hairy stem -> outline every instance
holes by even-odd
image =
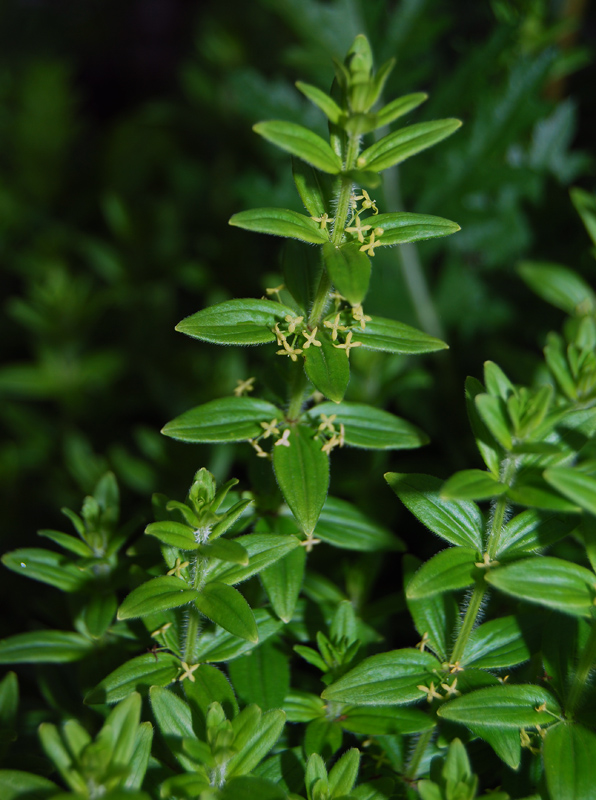
[[[403,777],[407,780],[413,780],[416,776],[426,750],[432,738],[434,732],[432,729],[421,734],[418,739],[410,758]]]
[[[186,610],[186,628],[184,642],[183,659],[188,665],[192,665],[194,662],[196,651],[197,642],[201,626],[201,616],[197,608],[193,604]]]
[[[468,639],[473,629],[487,590],[483,578],[481,582],[477,582],[471,597],[449,661],[450,664],[456,664],[463,656]]]
[[[583,692],[585,688],[591,671],[596,665],[596,624],[592,623],[591,630],[589,637],[580,659],[577,669],[574,675],[573,681],[569,695],[566,710],[568,714],[572,715],[577,708]]]

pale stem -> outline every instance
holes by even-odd
[[[591,631],[574,676],[566,708],[567,713],[571,715],[575,712],[587,683],[591,671],[596,665],[596,625],[592,621]]]
[[[408,780],[414,780],[416,776],[422,760],[433,735],[434,731],[432,729],[421,734],[417,741],[413,752],[409,760],[404,776]]]
[[[187,609],[185,614],[186,618],[183,659],[187,664],[193,665],[195,656],[197,643],[202,621],[201,614],[194,605],[190,605]],[[196,558],[193,583],[193,588],[199,589],[203,578],[203,572],[200,558]]]

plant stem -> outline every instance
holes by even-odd
[[[404,778],[408,780],[413,780],[415,778],[427,748],[432,738],[434,732],[432,729],[421,734],[417,741],[413,752],[410,758],[406,769],[404,773]]]
[[[184,649],[183,655],[185,662],[191,666],[194,662],[197,641],[201,625],[201,617],[197,608],[191,605],[186,612],[186,627]]]
[[[569,715],[572,715],[577,708],[591,671],[596,665],[596,625],[592,622],[590,635],[582,654],[576,671],[574,675],[573,681],[569,695],[566,710]]]
[[[503,527],[507,510],[507,505],[506,495],[501,495],[494,505],[494,508],[486,550],[490,559],[494,559],[498,550],[501,534]],[[501,466],[501,481],[508,486],[511,486],[517,467],[517,460],[514,458],[505,457]]]
[[[455,664],[462,659],[469,636],[473,629],[485,595],[487,588],[482,577],[482,582],[477,582],[471,597],[449,661],[450,664]]]

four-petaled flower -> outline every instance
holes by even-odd
[[[462,695],[460,691],[456,689],[458,678],[456,677],[452,684],[442,683],[441,686],[445,691],[445,697],[457,696]]]
[[[372,232],[368,243],[363,245],[359,248],[360,252],[367,252],[372,258],[374,255],[374,249],[380,245],[381,243],[375,240],[375,233],[377,236],[380,235],[375,232],[379,230],[383,230],[379,228]]]
[[[311,552],[314,546],[321,543],[321,539],[315,538],[311,534],[304,540],[300,542],[300,545],[304,547],[307,553]]]
[[[262,449],[256,440],[252,439],[247,440],[251,446],[256,450],[257,457],[266,458],[270,458],[270,454]]]
[[[200,664],[194,664],[189,666],[186,662],[182,661],[181,666],[184,671],[178,679],[181,683],[184,679],[188,678],[191,682],[195,682],[196,680],[195,676],[192,674],[199,668]]]
[[[340,440],[338,436],[334,433],[332,437],[322,446],[322,452],[330,454],[334,448],[340,445]]]
[[[290,357],[293,362],[297,361],[297,357],[303,353],[302,349],[291,347],[284,337],[283,343],[283,349],[276,351],[278,355],[286,355]]]
[[[310,334],[305,330],[301,331],[306,341],[303,344],[303,351],[309,348],[311,344],[317,347],[321,347],[322,346],[321,342],[316,339],[317,329],[319,328],[315,327]]]
[[[429,687],[422,685],[418,685],[416,688],[423,692],[427,694],[427,702],[432,703],[433,698],[443,699],[442,695],[436,690],[434,686],[434,682],[431,681]]]
[[[488,569],[492,567],[498,566],[500,562],[495,560],[491,560],[488,552],[483,554],[483,562],[475,562],[475,566],[479,568]]]
[[[333,221],[333,218],[331,217],[325,212],[319,217],[311,217],[312,220],[320,223],[320,228],[324,230],[329,222]]]
[[[288,333],[293,334],[297,326],[303,322],[304,318],[303,316],[299,316],[293,317],[290,315],[286,315],[285,320],[288,324]]]
[[[378,214],[378,209],[376,205],[376,201],[370,198],[367,191],[363,189],[362,191],[362,195],[356,196],[353,198],[357,201],[362,201],[362,210],[372,209],[374,215]]]
[[[328,320],[324,321],[324,326],[332,330],[332,336],[331,334],[332,341],[336,341],[338,332],[344,332],[349,329],[345,326],[340,325],[340,314],[338,313],[335,317],[334,321],[332,322]]]
[[[336,348],[345,350],[349,359],[349,353],[352,348],[361,346],[362,342],[352,342],[353,331],[349,331],[343,344],[334,344],[333,346]]]
[[[275,418],[268,423],[266,422],[261,422],[260,426],[264,429],[263,438],[266,439],[270,437],[268,436],[279,435],[279,430],[277,426],[277,419]]]
[[[167,630],[172,626],[172,622],[167,622],[149,635],[153,638],[156,638],[161,635],[164,635]]]
[[[289,437],[290,435],[290,428],[286,428],[283,432],[281,438],[276,441],[274,446],[283,446],[290,447]]]
[[[244,381],[241,380],[237,380],[237,385],[233,392],[236,397],[240,397],[249,392],[253,391],[254,387],[255,377],[250,377]]]
[[[362,330],[366,330],[366,322],[372,321],[372,317],[365,315],[363,309],[362,304],[357,304],[352,307],[352,316],[356,322],[359,322]]]
[[[322,432],[328,429],[331,433],[335,433],[335,428],[333,423],[337,416],[336,414],[332,414],[328,416],[322,412],[320,415],[321,422],[318,428],[318,432]]]
[[[168,576],[174,575],[179,578],[181,577],[181,570],[189,566],[189,561],[181,562],[181,558],[177,556],[174,567],[167,572]]]
[[[284,289],[286,285],[282,284],[278,285],[280,286],[265,289],[267,295],[269,296],[276,295],[279,302],[281,302],[280,295],[279,296],[280,291]]]
[[[345,229],[347,233],[352,233],[356,234],[359,242],[362,243],[364,242],[364,233],[371,229],[372,225],[363,225],[358,215],[356,217],[356,224]]]

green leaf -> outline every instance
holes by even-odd
[[[215,663],[229,661],[253,650],[255,646],[252,642],[237,637],[219,627],[214,633],[203,633],[199,640],[196,652],[196,661]],[[277,619],[266,609],[255,609],[254,614],[260,644],[281,630],[282,623]]]
[[[230,585],[234,585],[244,581],[275,563],[299,546],[300,542],[295,536],[289,535],[261,534],[256,533],[242,536],[239,540],[249,556],[249,561],[247,567],[240,564],[221,563],[212,567],[209,573],[210,578]]]
[[[178,745],[181,744],[181,740],[186,737],[195,739],[196,737],[193,727],[191,709],[187,703],[170,690],[157,686],[152,686],[149,693],[152,711],[159,729],[165,740],[173,745],[172,750],[182,767],[188,771],[195,771],[196,768],[192,760],[182,753]]]
[[[365,330],[358,328],[353,328],[353,341],[361,342],[364,348],[368,349],[407,355],[418,354],[432,352],[449,348],[444,342],[403,323],[378,317],[372,316],[371,321],[367,322]]]
[[[287,800],[287,795],[282,788],[263,778],[256,776],[243,776],[234,778],[226,782],[225,786],[220,790],[217,796],[219,800],[256,800]]]
[[[308,377],[318,391],[334,402],[339,403],[344,397],[350,378],[350,369],[348,357],[345,350],[336,348],[329,337],[325,332],[319,331],[316,338],[320,343],[319,347],[312,345],[304,351],[305,363],[305,371]]]
[[[492,727],[480,724],[473,725],[468,723],[467,726],[473,734],[479,737],[485,741],[492,747],[495,752],[511,769],[516,770],[519,768],[521,760],[521,747],[520,734],[517,729]],[[503,800],[510,800],[508,796]],[[540,800],[536,795],[535,800]]]
[[[596,515],[596,478],[581,472],[578,468],[560,467],[552,467],[545,471],[544,476],[545,480],[568,499],[590,513]]]
[[[61,554],[44,549],[32,548],[25,548],[12,551],[4,554],[1,561],[8,569],[35,580],[48,584],[66,592],[75,592],[81,589],[89,579],[89,574],[77,566],[68,558]]]
[[[44,777],[38,775],[17,770],[3,769],[0,772],[0,785],[2,788],[2,794],[3,800],[38,800],[45,800],[55,795],[59,792],[59,788],[56,784]]]
[[[193,601],[198,595],[198,590],[189,587],[186,581],[176,577],[166,575],[149,580],[132,591],[124,600],[118,611],[118,619],[122,620],[145,616],[156,612],[179,607]]]
[[[327,782],[328,776],[324,761],[318,753],[314,753],[309,756],[305,772],[305,784],[308,800],[313,800],[313,790],[318,781],[322,781]]]
[[[38,731],[40,742],[44,751],[58,770],[63,779],[71,789],[85,796],[87,792],[86,782],[75,767],[73,762],[73,758],[66,748],[55,725],[45,722],[39,726]]]
[[[383,127],[387,125],[416,108],[428,99],[428,94],[421,93],[412,93],[395,99],[387,104],[376,113],[376,127]]]
[[[592,313],[596,307],[596,297],[588,284],[574,271],[566,267],[550,262],[530,262],[526,261],[520,263],[518,269],[522,278],[534,292],[547,302],[561,309],[570,315],[584,315]]]
[[[326,213],[327,203],[327,188],[321,175],[312,167],[299,159],[292,158],[292,169],[295,185],[305,207],[311,216],[321,218]]]
[[[408,509],[426,526],[434,533],[454,545],[473,547],[482,551],[483,543],[483,520],[479,509],[474,502],[442,500],[440,494],[442,481],[431,476],[416,474],[386,473],[385,477],[389,485]]]
[[[136,789],[140,789],[144,781],[151,753],[151,749],[153,738],[153,725],[149,722],[144,722],[138,726],[135,739],[134,750],[128,764],[128,775],[124,785],[127,790]]]
[[[276,615],[285,623],[289,623],[293,617],[303,580],[306,558],[305,548],[297,547],[273,565],[264,569],[260,573],[260,578],[266,591]],[[320,539],[320,519],[317,528],[317,535]]]
[[[313,244],[324,244],[329,242],[329,234],[317,222],[303,214],[288,209],[276,208],[256,208],[237,213],[230,218],[229,224],[246,230],[278,236],[296,239]]]
[[[531,656],[530,639],[536,639],[536,636],[531,637],[533,625],[528,625],[523,629],[518,618],[514,616],[506,616],[484,623],[473,630],[468,639],[461,661],[462,666],[472,666],[476,668],[489,669],[505,668],[516,665],[528,660]],[[538,648],[539,642],[532,643]]]
[[[550,796],[559,800],[586,800],[594,795],[594,766],[596,762],[596,734],[582,726],[568,722],[563,722],[548,729],[543,746],[543,755],[546,780]]]
[[[288,440],[289,446],[275,446],[273,452],[273,463],[275,476],[285,501],[290,508],[301,530],[309,536],[314,530],[327,495],[329,480],[329,457],[321,450],[321,442],[315,440],[310,429],[299,425],[291,428]]]
[[[439,667],[439,663],[434,656],[414,649],[401,649],[369,657],[337,681],[326,688],[322,694],[323,699],[361,705],[399,705],[417,701],[424,696],[418,686],[432,680],[436,681],[436,676],[433,671]]]
[[[444,719],[462,724],[483,725],[488,727],[507,728],[524,728],[539,725],[543,727],[553,722],[553,715],[558,716],[561,710],[556,700],[547,690],[535,685],[499,685],[478,690],[462,696],[443,705],[437,711],[438,715]],[[546,702],[546,711],[535,710]]]
[[[406,603],[420,637],[426,636],[427,646],[443,661],[447,660],[447,655],[452,642],[458,616],[458,609],[453,594],[437,594],[419,599],[406,598]],[[404,586],[408,584],[415,571],[421,564],[420,560],[410,555],[406,554],[403,559]]]
[[[272,330],[276,323],[283,321],[286,315],[293,315],[292,309],[280,303],[265,299],[236,299],[214,305],[200,311],[184,319],[176,326],[176,330],[198,340],[219,344],[255,345],[275,341],[276,337]]]
[[[577,505],[564,498],[546,482],[540,469],[534,469],[529,467],[520,471],[516,478],[514,485],[508,489],[507,496],[515,504],[533,507],[547,511],[570,513],[577,513],[581,510]]]
[[[232,718],[238,714],[239,708],[233,688],[224,673],[216,667],[203,663],[193,674],[195,681],[185,680],[183,686],[186,698],[194,714],[196,728],[196,716],[206,720],[210,704],[216,702],[220,704],[228,718]]]
[[[461,589],[474,584],[475,562],[478,558],[476,549],[465,547],[457,547],[444,550],[434,556],[418,570],[406,588],[406,597],[414,600],[440,593]]]
[[[283,708],[287,716],[288,722],[309,722],[317,718],[325,716],[326,705],[318,696],[311,693],[292,689],[286,697],[283,703]]]
[[[80,660],[90,653],[94,648],[93,641],[79,633],[73,632],[53,630],[38,630],[14,635],[0,641],[0,663],[4,664],[17,663],[66,663]]]
[[[371,271],[371,262],[365,253],[360,251],[360,245],[355,242],[349,242],[339,246],[327,241],[322,250],[324,263],[328,274],[336,289],[353,305],[361,304],[366,296],[369,286]]]
[[[507,485],[502,483],[489,472],[476,469],[470,469],[457,472],[444,483],[441,489],[441,497],[450,500],[481,500],[499,496],[508,490]]]
[[[475,402],[478,412],[484,423],[492,435],[501,446],[507,450],[511,450],[513,445],[510,428],[511,423],[509,419],[504,401],[501,398],[486,394],[480,394],[475,397]]]
[[[530,509],[517,515],[506,524],[502,530],[499,540],[499,545],[496,555],[496,559],[505,555],[509,558],[514,556],[527,555],[531,553],[548,547],[566,536],[577,526],[578,520],[572,516],[561,516],[548,512]]]
[[[390,706],[364,706],[348,706],[343,709],[341,717],[342,729],[355,733],[369,736],[399,734],[403,735],[419,733],[433,729],[436,724],[429,715],[418,709],[404,708],[398,708]]]
[[[295,85],[309,100],[322,110],[332,123],[337,124],[343,115],[342,110],[329,95],[312,85],[297,80]]]
[[[407,212],[383,213],[367,219],[369,223],[374,221],[374,228],[379,227],[383,229],[383,233],[376,240],[380,246],[390,246],[410,242],[414,242],[447,236],[462,230],[458,224],[449,220],[433,215],[426,215]]]
[[[258,642],[258,633],[253,611],[239,591],[225,583],[215,581],[211,581],[204,586],[194,601],[195,605],[201,613],[230,633],[254,643]]]
[[[321,403],[308,411],[307,416],[318,424],[322,414],[335,416],[334,424],[336,428],[343,423],[345,430],[345,444],[366,449],[407,449],[421,446],[429,442],[428,437],[414,425],[390,413],[365,404],[343,402],[336,405],[329,403]]]
[[[577,187],[570,189],[570,196],[574,206],[581,217],[583,223],[594,244],[596,245],[596,198],[591,194]]]
[[[476,378],[468,377],[465,383],[466,406],[471,427],[480,453],[486,465],[497,478],[500,473],[500,466],[503,455],[503,450],[484,422],[475,403],[476,397],[485,393],[484,387]]]
[[[199,543],[195,539],[192,530],[185,524],[174,521],[166,520],[152,523],[146,527],[145,532],[148,535],[154,536],[165,545],[188,551],[195,550],[199,547]]]
[[[584,567],[553,557],[534,557],[521,560],[509,565],[490,570],[484,578],[497,589],[529,602],[535,603],[576,616],[591,617],[593,608],[594,591],[596,587],[596,575]]]
[[[93,552],[89,545],[80,539],[68,534],[52,530],[39,530],[38,535],[42,537],[47,538],[64,548],[74,553],[80,557],[85,558],[93,557]]]
[[[295,123],[275,120],[260,122],[253,126],[253,130],[275,145],[310,164],[325,173],[336,174],[340,172],[342,167],[341,160],[326,141],[316,134],[304,127]]]
[[[306,755],[309,756],[315,753],[321,754],[325,760],[329,760],[340,748],[342,744],[343,736],[342,728],[336,720],[324,718],[318,718],[307,724],[303,740],[303,748]],[[320,797],[315,789],[314,796]]]
[[[88,635],[95,639],[100,639],[104,635],[115,620],[118,604],[118,600],[115,593],[110,592],[106,594],[95,594],[91,595],[81,615],[81,619],[85,626]]]
[[[184,413],[170,422],[163,428],[162,433],[180,441],[204,443],[244,441],[260,435],[264,430],[259,423],[283,419],[283,413],[272,404],[262,400],[246,397],[227,397],[208,402]]]
[[[357,164],[358,168],[373,170],[379,172],[402,162],[408,158],[436,144],[453,133],[462,125],[461,121],[456,119],[440,120],[420,123],[400,129],[384,137],[367,149],[358,157]]]
[[[231,778],[251,772],[278,740],[283,730],[286,718],[284,712],[278,709],[265,712],[260,721],[239,753],[233,756],[230,760],[228,767],[227,775]]]
[[[281,264],[284,283],[287,290],[306,315],[313,303],[323,270],[321,254],[320,250],[308,247],[301,243],[288,239],[283,244],[281,252]]]
[[[150,686],[166,686],[176,679],[179,672],[180,660],[174,655],[168,652],[144,653],[124,663],[111,673],[86,695],[85,703],[89,705],[118,702],[134,692],[138,692],[143,695],[147,693]]]
[[[344,753],[334,765],[330,771],[328,777],[329,782],[330,796],[339,798],[350,793],[356,782],[358,775],[360,760],[360,751],[354,747]]]
[[[370,520],[369,516],[361,512],[357,507],[346,501],[335,498],[328,497],[319,518],[316,529],[317,537],[331,545],[348,550],[363,551],[395,550],[399,551],[406,549],[401,540],[388,530]]]
[[[255,703],[261,708],[265,710],[281,707],[289,690],[290,682],[290,675],[288,657],[274,644],[269,641],[262,644],[249,655],[236,659],[230,663],[228,668],[231,680],[239,697],[246,703]]]
[[[211,558],[216,558],[226,562],[247,566],[249,565],[249,557],[245,548],[236,540],[218,538],[200,546],[199,551],[203,556],[207,556]]]

